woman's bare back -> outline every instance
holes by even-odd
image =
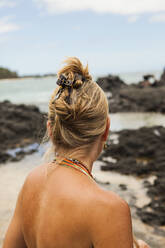
[[[88,248],[92,247],[101,248],[119,248],[132,248],[133,241],[132,240],[131,219],[128,205],[115,194],[111,192],[107,192],[98,187],[94,180],[88,177],[76,169],[63,167],[53,163],[40,166],[30,173],[26,180],[19,196],[16,209],[15,214],[9,228],[5,243],[4,248],[10,247],[11,237],[10,232],[13,236],[15,222],[20,224],[21,234],[15,247],[12,245],[13,248],[21,248],[25,247],[32,248]],[[8,238],[10,235],[10,241]],[[20,246],[17,244],[20,242]]]
[[[51,164],[51,165],[42,166],[31,173],[27,179],[23,189],[22,210],[22,217],[25,240],[28,244],[28,247],[32,248],[39,247],[39,248],[46,247],[77,247],[86,248],[91,246],[91,242],[90,237],[88,237],[86,218],[88,212],[90,196],[92,197],[92,190],[89,189],[96,187],[95,183],[89,180],[86,176],[79,172],[69,168],[65,168]],[[84,187],[84,179],[90,186],[88,190],[86,186]]]

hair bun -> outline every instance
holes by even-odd
[[[67,64],[58,72],[58,76],[61,76],[59,75],[64,74],[68,80],[75,81],[75,82],[79,80],[82,81],[82,83],[78,82],[75,84],[79,86],[83,84],[83,82],[88,81],[92,80],[92,78],[90,74],[89,75],[88,66],[84,67],[83,66],[79,59],[75,57],[69,57],[68,59],[64,61]]]

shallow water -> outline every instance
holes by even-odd
[[[11,102],[20,104],[21,103],[30,104],[34,104],[40,107],[41,110],[47,112],[48,104],[51,95],[56,87],[56,77],[48,77],[46,78],[34,78],[20,79],[0,80],[0,101],[6,100],[10,100]]]
[[[110,114],[111,124],[111,128],[110,126],[111,131],[119,131],[123,129],[137,129],[141,127],[145,127],[160,126],[164,126],[165,128],[165,115],[158,113],[117,113],[113,114]]]

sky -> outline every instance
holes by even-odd
[[[88,63],[91,74],[100,75],[111,73],[116,73],[157,70],[162,70],[165,65],[165,0],[0,0],[0,66],[5,67],[17,72],[21,75],[33,74],[56,73],[61,66],[63,61],[70,56],[75,56],[81,59],[84,64]]]

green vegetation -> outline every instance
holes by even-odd
[[[10,70],[6,68],[0,67],[0,79],[14,78],[18,78],[19,77],[17,73],[17,72],[10,71]]]
[[[51,73],[43,74],[44,75],[39,74],[33,75],[35,74],[29,75],[27,75],[19,76],[17,72],[9,70],[9,69],[2,67],[0,67],[0,79],[4,79],[17,78],[39,78],[48,77],[52,76],[53,77],[57,75],[55,73]]]

